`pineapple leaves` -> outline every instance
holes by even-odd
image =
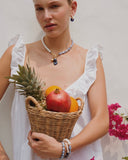
[[[14,80],[9,83],[13,83],[17,84],[16,87],[21,95],[23,95],[27,97],[28,96],[33,96],[37,101],[42,102],[44,99],[45,101],[45,94],[43,90],[41,89],[43,88],[45,84],[44,81],[42,84],[41,80],[39,80],[35,72],[35,71],[34,67],[32,70],[31,68],[27,63],[26,66],[24,66],[18,65],[18,69],[17,74],[11,75],[13,76],[7,77],[7,78],[12,80]]]

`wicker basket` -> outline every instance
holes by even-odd
[[[76,100],[80,100],[81,101],[81,105],[79,106],[79,110],[75,112],[66,113],[62,112],[55,112],[51,111],[43,110],[39,103],[36,100],[36,99],[30,96],[29,95],[26,99],[26,109],[28,113],[29,118],[31,126],[31,130],[35,132],[42,133],[44,133],[55,138],[56,140],[61,141],[65,138],[70,138],[72,131],[77,120],[82,112],[84,104],[82,99],[80,98],[76,98]],[[34,104],[34,107],[30,105],[30,104]]]

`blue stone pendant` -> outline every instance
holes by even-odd
[[[53,59],[52,60],[53,64],[56,65],[58,64],[57,59],[55,58]]]

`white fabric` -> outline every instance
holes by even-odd
[[[27,114],[25,107],[25,100],[24,96],[19,95],[19,93],[16,89],[12,105],[12,109],[11,114],[12,122],[13,144],[13,156],[14,154],[13,160],[42,160],[37,156],[36,156],[28,145],[27,142],[27,136],[30,129],[30,126]],[[87,125],[90,120],[90,113],[88,104],[88,100],[87,93],[90,87],[94,82],[96,78],[96,72],[97,70],[96,65],[96,61],[100,52],[102,48],[99,45],[88,50],[85,66],[85,70],[81,77],[77,80],[65,90],[65,91],[69,93],[69,95],[75,97],[73,98],[81,97],[84,101],[85,103],[83,111],[76,124],[74,128],[72,133],[72,137],[76,135]],[[71,154],[70,158],[67,159],[72,160],[89,160],[94,156],[95,156],[95,160],[103,160],[102,151],[101,147],[100,140],[98,140],[93,143],[82,148],[72,153]],[[21,36],[19,36],[11,40],[10,45],[15,44],[15,45],[12,52],[11,71],[11,75],[16,74],[18,69],[18,64],[23,65],[25,57],[26,47]]]
[[[121,157],[125,157],[128,156],[128,140],[119,140],[117,137],[113,136],[109,136],[109,134],[108,134],[103,137],[101,142],[102,142],[103,153],[104,159],[105,160],[120,160],[123,158]]]

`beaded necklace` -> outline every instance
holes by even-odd
[[[70,48],[68,48],[64,51],[58,53],[57,55],[52,53],[51,51],[46,45],[44,41],[44,36],[41,40],[42,43],[44,47],[52,56],[51,63],[52,61],[54,65],[57,65],[58,64],[57,57],[70,51],[73,46],[74,43],[72,39],[72,41],[71,45],[68,47]]]

